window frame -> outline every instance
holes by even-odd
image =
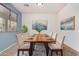
[[[10,12],[15,14],[16,16],[16,20],[15,18],[16,23],[16,27],[15,30],[13,30],[9,31],[8,28],[8,27],[7,28],[7,30],[5,31],[0,31],[1,32],[17,32],[18,21],[18,17],[17,13],[16,13],[9,8],[4,5],[5,4],[0,3],[0,5],[9,10]],[[7,27],[8,26],[8,23],[9,22],[7,22]],[[7,21],[9,20],[7,18]],[[3,18],[3,17],[2,16],[2,18]],[[12,24],[11,23],[11,25],[12,25]]]

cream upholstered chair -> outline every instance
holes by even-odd
[[[17,54],[19,57],[20,53],[21,50],[24,55],[24,51],[28,51],[29,53],[29,55],[31,55],[30,48],[30,43],[29,42],[25,43],[24,44],[24,39],[21,38],[25,36],[26,35],[17,34],[16,36],[17,40],[17,44],[18,48]],[[26,36],[27,38],[28,40],[28,36]]]
[[[52,37],[56,44],[56,42],[58,34],[56,33],[55,32],[52,36]]]
[[[46,36],[50,36],[48,34],[48,31],[47,30],[43,30],[39,33],[44,35]]]
[[[52,44],[56,43],[57,37],[57,33],[52,34],[54,33],[52,32],[49,39],[53,39],[54,41],[54,43],[50,43],[48,44]]]
[[[29,33],[30,36],[31,34],[31,36],[39,33],[35,30],[31,30]]]
[[[51,39],[53,35],[53,32],[49,32],[51,33],[48,33],[48,35]]]
[[[60,52],[62,57],[63,55],[63,45],[65,37],[66,36],[64,36],[60,44],[57,40],[55,44],[48,44],[49,48],[51,52],[51,57],[54,51],[55,53],[56,51],[57,56],[59,51]]]

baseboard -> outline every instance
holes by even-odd
[[[15,43],[11,45],[2,51],[0,53],[1,55],[3,53],[9,49],[17,44],[18,43]]]
[[[68,46],[69,45],[64,44],[63,47],[64,47],[63,50],[64,48],[64,53],[68,55],[69,56],[79,56],[79,52]]]

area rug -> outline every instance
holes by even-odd
[[[44,45],[39,43],[36,43],[34,47],[33,55],[31,56],[46,56],[46,51]],[[26,53],[25,51],[23,55],[21,51],[20,53],[20,56],[29,56],[28,52],[26,50]]]

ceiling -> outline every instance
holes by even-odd
[[[15,3],[11,4],[15,6],[13,7],[15,7],[22,13],[56,13],[60,11],[65,5],[68,5],[65,3],[42,3],[42,5],[40,6],[37,5],[37,3],[27,3],[29,4],[25,3]],[[25,6],[24,7],[24,5],[25,5]]]

